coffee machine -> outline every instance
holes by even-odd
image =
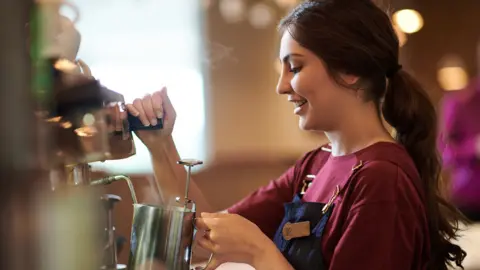
[[[57,87],[51,109],[45,120],[50,126],[53,134],[57,140],[57,158],[63,161],[64,172],[66,183],[52,182],[52,190],[57,190],[61,186],[93,186],[110,184],[116,181],[125,181],[129,187],[133,203],[137,204],[134,188],[128,176],[121,175],[111,176],[100,179],[92,179],[89,163],[94,162],[127,158],[135,154],[135,148],[132,132],[138,130],[156,130],[161,129],[163,124],[162,119],[158,119],[158,125],[145,127],[137,117],[125,112],[123,96],[100,85],[98,81],[91,78],[87,78],[80,75],[75,79],[76,74],[69,74],[53,66],[52,71],[55,75],[55,83]],[[117,264],[115,227],[113,223],[113,214],[115,204],[121,201],[121,197],[111,194],[105,194],[99,199],[103,205],[105,219],[105,243],[102,269],[126,269],[126,266]],[[74,79],[75,83],[70,86],[66,85],[65,78]],[[120,117],[122,113],[127,116],[123,119]]]
[[[137,118],[126,112],[122,95],[103,86],[93,77],[87,64],[77,57],[81,40],[81,35],[74,24],[81,16],[75,5],[63,0],[37,0],[36,7],[40,20],[31,24],[39,26],[37,34],[31,37],[36,65],[42,62],[41,67],[37,67],[39,87],[41,93],[49,93],[40,95],[42,103],[41,110],[37,110],[36,115],[44,125],[43,131],[48,131],[49,143],[43,145],[49,164],[51,190],[57,191],[74,187],[78,189],[107,184],[121,179],[127,183],[132,195],[133,203],[137,203],[131,180],[125,175],[107,177],[103,179],[93,180],[89,163],[93,162],[128,158],[136,153],[132,132],[138,130],[154,130],[161,129],[163,124],[162,119],[158,119],[158,125],[146,127]],[[126,269],[126,266],[117,264],[117,248],[113,216],[115,204],[122,200],[119,196],[111,194],[100,195],[99,202],[104,207],[94,207],[97,212],[100,208],[101,220],[105,229],[100,237],[103,248],[97,252],[102,254],[99,268],[108,270],[115,269]],[[60,8],[66,5],[75,12],[72,20],[60,14]]]
[[[183,198],[178,197],[174,205],[156,205],[142,204],[138,202],[132,182],[127,176],[121,175],[110,176],[99,179],[91,179],[89,163],[99,161],[123,159],[135,154],[135,149],[131,132],[138,130],[157,130],[163,127],[162,119],[158,119],[158,125],[145,127],[137,118],[129,114],[123,119],[119,116],[123,111],[124,101],[121,95],[100,85],[98,81],[89,79],[76,84],[71,88],[65,88],[55,94],[55,103],[46,121],[51,125],[58,142],[59,150],[58,155],[64,162],[68,186],[90,186],[107,185],[119,181],[125,181],[129,188],[134,209],[128,270],[155,270],[161,264],[163,269],[174,270],[190,270],[190,265],[192,253],[192,244],[195,233],[194,223],[196,212],[195,202],[188,198],[191,171],[192,167],[203,164],[202,160],[186,159],[178,161],[179,165],[187,167],[186,189]],[[120,201],[121,197],[111,194],[106,194],[100,197],[104,207],[106,224],[103,262],[101,269],[111,270],[116,269],[126,269],[127,265],[118,265],[116,256],[115,229],[113,222],[113,213],[114,205]],[[66,75],[57,70],[59,78]],[[52,189],[57,189],[53,183]]]
[[[178,270],[189,270],[192,253],[191,247],[195,232],[194,221],[196,213],[195,204],[188,196],[191,168],[203,162],[195,160],[180,160],[179,165],[188,167],[187,187],[183,199],[179,197],[174,205],[150,205],[138,203],[133,185],[128,176],[121,175],[111,176],[99,179],[93,179],[89,163],[101,161],[124,159],[136,154],[132,132],[139,130],[158,130],[164,127],[162,119],[158,119],[158,125],[145,127],[138,118],[126,112],[124,97],[120,94],[103,86],[92,76],[88,65],[71,57],[78,51],[78,43],[74,54],[61,52],[73,50],[54,50],[63,47],[54,43],[50,48],[43,50],[41,56],[47,60],[43,70],[51,79],[49,96],[43,99],[43,110],[37,112],[37,118],[41,120],[48,129],[50,139],[56,143],[47,146],[52,160],[50,183],[52,192],[60,192],[64,190],[93,189],[97,186],[111,184],[118,181],[125,181],[130,189],[134,210],[128,270],[155,270],[159,269]],[[102,194],[92,204],[102,204],[104,225],[103,235],[99,237],[104,240],[100,251],[102,255],[101,263],[94,269],[126,269],[127,265],[118,265],[115,236],[115,227],[113,223],[114,206],[122,200],[119,196],[112,194]],[[60,0],[45,1],[50,6],[47,15],[57,16],[58,9]],[[44,25],[54,25],[61,20],[51,20]],[[67,206],[57,213],[69,212]],[[62,215],[58,214],[56,218],[61,221]],[[50,31],[46,31],[52,37],[56,36]],[[69,27],[74,24],[65,24]],[[83,202],[89,201],[83,198]]]

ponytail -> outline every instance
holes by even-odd
[[[447,265],[451,266],[452,262],[461,267],[462,262],[466,255],[465,251],[449,241],[457,239],[458,221],[465,220],[462,214],[442,197],[441,182],[441,161],[436,149],[437,131],[437,118],[435,108],[427,94],[416,80],[402,69],[390,75],[390,77],[381,110],[386,121],[396,130],[395,139],[405,147],[413,160],[422,180],[422,186],[425,196],[431,243],[431,260],[428,269],[447,270]]]

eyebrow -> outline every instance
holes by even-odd
[[[282,62],[287,62],[293,57],[303,57],[303,55],[296,53],[293,53],[289,54],[285,56],[282,58]]]

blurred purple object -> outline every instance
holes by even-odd
[[[452,183],[451,195],[454,203],[462,210],[480,213],[480,152],[477,145],[480,141],[480,77],[471,82],[469,86],[462,90],[454,92],[446,93],[442,101],[441,107],[439,149],[442,155],[444,166],[451,170]]]

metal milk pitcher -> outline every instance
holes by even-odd
[[[167,207],[162,207],[140,204],[135,204],[132,227],[130,254],[128,265],[129,270],[188,270],[190,269],[191,251],[194,233],[194,223],[195,213],[194,209],[173,206]]]
[[[134,210],[131,237],[130,255],[128,265],[129,270],[191,270],[192,245],[195,233],[195,228],[194,224],[196,212],[195,203],[188,199],[188,189],[192,167],[203,163],[201,161],[191,160],[182,160],[177,163],[188,166],[187,183],[185,194],[185,201],[182,202],[180,198],[177,198],[178,206],[158,206],[143,204],[134,204]]]

